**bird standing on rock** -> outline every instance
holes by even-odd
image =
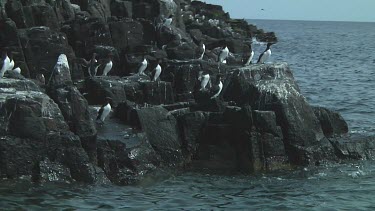
[[[110,53],[108,56],[107,62],[104,68],[103,72],[103,76],[107,76],[107,75],[111,70],[113,66],[112,57],[112,56]]]
[[[10,63],[6,71],[14,70],[13,69],[15,64],[14,61],[12,52],[10,50],[9,55],[9,57]]]
[[[226,60],[229,55],[229,50],[227,46],[224,46],[226,47],[222,49],[218,57],[218,61],[221,65],[221,63],[226,63]]]
[[[108,97],[107,96],[106,101],[101,107],[98,113],[97,119],[96,120],[101,122],[103,125],[106,118],[109,114],[111,111],[111,103],[112,99]]]
[[[12,70],[12,71],[16,73],[21,74],[21,68],[19,67],[17,67]]]
[[[85,63],[86,68],[87,66],[88,68],[88,72],[90,76],[96,76],[98,68],[100,65],[96,59],[96,55],[98,54],[94,53],[93,52],[92,58],[88,61],[87,61],[84,59],[81,60]]]
[[[210,81],[210,77],[209,73],[203,74],[203,71],[201,71],[200,70],[198,79],[201,83],[201,86],[200,91],[202,91],[206,89],[206,87]]]
[[[213,91],[216,93],[210,98],[212,99],[217,98],[220,94],[222,90],[223,86],[223,84],[221,80],[221,75],[217,75],[217,79],[216,81],[217,85],[216,85],[213,87]]]
[[[206,48],[204,43],[201,43],[202,48],[201,46],[202,53],[199,59],[200,60],[202,60],[204,56]]]
[[[171,26],[173,19],[173,15],[170,15],[168,18],[164,19],[163,24],[163,26],[165,26],[169,28]]]
[[[272,53],[270,48],[273,43],[269,43],[268,42],[267,47],[263,53],[259,56],[257,63],[263,64],[270,58],[271,54]]]
[[[140,75],[144,75],[144,71],[147,69],[148,63],[147,59],[144,57],[143,56],[143,60],[140,65],[138,69],[138,73],[136,74]]]
[[[158,80],[159,76],[161,75],[162,69],[160,65],[160,61],[158,61],[158,63],[156,67],[155,68],[155,73],[153,78],[153,82],[154,81]]]
[[[7,51],[3,51],[2,54],[2,58],[1,60],[2,64],[2,68],[0,70],[0,78],[3,78],[6,71],[9,69],[11,61],[10,60],[7,54]]]
[[[248,44],[249,48],[250,55],[249,56],[246,61],[245,66],[247,66],[251,64],[252,62],[252,60],[254,56],[254,50],[253,52],[251,44]]]

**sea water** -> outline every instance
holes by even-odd
[[[151,180],[146,183],[128,187],[109,186],[65,185],[32,185],[23,182],[5,181],[0,182],[0,210],[7,210],[236,210],[375,210],[375,161],[356,161],[315,167],[303,168],[292,171],[275,172],[271,174],[247,175],[219,175],[208,172],[187,172],[157,180]],[[285,61],[289,63],[303,94],[311,105],[323,106],[341,113],[349,124],[350,132],[371,135],[375,133],[375,53],[375,23],[323,22],[299,21],[277,21],[249,20],[267,31],[275,31],[280,41],[272,47],[271,62]],[[265,43],[255,43],[253,47],[256,52],[254,61],[265,48]]]

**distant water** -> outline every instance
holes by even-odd
[[[105,186],[28,185],[21,182],[14,183],[7,181],[0,182],[0,210],[232,210],[236,209],[241,210],[375,210],[375,204],[373,200],[375,193],[375,161],[359,161],[350,163],[345,163],[263,175],[248,176],[242,175],[219,176],[201,172],[191,172],[173,176],[166,180],[150,182],[142,185],[129,187]],[[296,21],[272,21],[254,20],[258,27],[270,31],[275,31],[280,42],[272,48],[273,52],[271,61],[285,61],[289,63],[304,95],[311,104],[323,106],[341,112],[349,124],[352,133],[374,134],[375,130],[374,100],[375,94],[375,41],[375,23],[314,22]],[[264,49],[264,45],[255,45],[256,57]]]
[[[375,23],[341,22],[290,21],[278,21],[250,20],[249,22],[255,24],[266,31],[275,31],[279,41],[272,49],[271,61],[285,61],[290,64],[302,92],[309,102],[313,105],[323,106],[340,112],[348,122],[351,133],[375,134]],[[256,59],[266,46],[255,45]]]

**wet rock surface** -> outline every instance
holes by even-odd
[[[154,174],[201,168],[229,172],[257,173],[290,168],[294,166],[318,165],[323,162],[339,161],[343,159],[373,159],[375,150],[373,137],[351,137],[348,133],[348,126],[339,113],[325,108],[310,106],[301,93],[290,68],[286,63],[242,65],[244,56],[248,55],[248,41],[255,39],[264,42],[277,42],[276,34],[266,32],[242,20],[233,19],[219,6],[196,1],[179,0],[131,1],[75,1],[13,0],[0,3],[0,49],[12,52],[16,67],[21,67],[21,74],[7,71],[0,82],[0,177],[11,179],[24,178],[36,182],[55,182],[70,183],[75,181],[96,184],[107,184],[128,185],[137,183]],[[97,117],[100,107],[108,101],[112,107],[108,117],[102,123]],[[228,46],[230,53],[225,64],[217,62],[222,46]],[[110,58],[113,66],[107,76],[101,76]],[[209,74],[209,83],[202,88],[201,74]],[[138,74],[142,60],[147,59],[147,66],[142,74]],[[89,75],[90,64],[97,68],[97,75]],[[158,63],[162,70],[158,79],[154,80]],[[170,25],[163,21],[170,15],[174,15]],[[222,91],[216,96],[221,78]],[[95,52],[95,60],[90,61]]]

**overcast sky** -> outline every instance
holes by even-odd
[[[223,5],[225,11],[230,13],[231,17],[236,18],[259,19],[269,19],[292,20],[317,20],[340,21],[354,21],[375,22],[375,0],[201,0],[208,3]]]

